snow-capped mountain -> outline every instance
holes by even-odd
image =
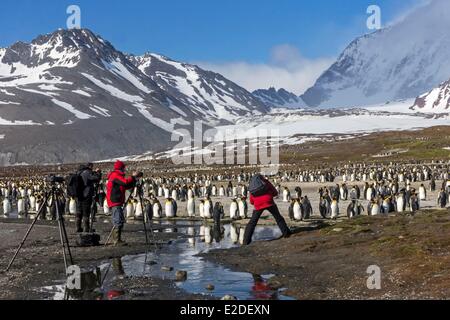
[[[286,90],[282,88],[278,90],[272,87],[268,89],[260,89],[253,92],[253,95],[257,98],[264,104],[272,108],[290,108],[294,109],[307,107],[301,98],[293,93]]]
[[[188,125],[191,130],[193,120],[202,120],[209,124],[231,124],[235,118],[248,114],[259,114],[267,108],[245,90],[220,76],[195,67],[178,63],[162,57],[148,59],[128,56],[117,50],[110,43],[86,29],[76,30],[59,30],[51,34],[40,36],[30,43],[19,42],[8,48],[0,49],[0,164],[19,163],[37,163],[74,162],[119,157],[167,147],[171,141],[171,135],[179,126]]]
[[[401,21],[389,27],[359,38],[354,41],[346,48],[337,61],[319,78],[314,86],[306,91],[302,98],[310,107],[350,107],[377,104],[400,99],[414,98],[448,80],[450,73],[450,2],[445,0],[433,0],[432,2],[416,10]]]
[[[435,88],[428,92],[420,96],[416,99],[414,104],[411,109],[416,111],[425,112],[430,112],[439,113],[441,112],[446,113],[450,113],[450,79],[439,86],[440,87]]]
[[[161,89],[188,106],[195,115],[203,118],[213,125],[216,120],[224,120],[233,122],[245,115],[252,114],[258,114],[268,111],[267,106],[262,103],[246,90],[225,78],[220,74],[204,70],[194,65],[174,61],[166,57],[156,54],[148,53],[142,56],[137,56],[129,55],[128,58],[136,67],[155,82]]]

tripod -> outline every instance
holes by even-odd
[[[73,259],[70,248],[69,242],[65,225],[63,213],[60,211],[61,207],[61,203],[59,197],[62,196],[61,190],[56,188],[56,183],[52,182],[49,190],[45,192],[45,196],[41,206],[35,218],[30,226],[27,231],[24,237],[5,271],[8,272],[12,266],[24,244],[38,220],[45,210],[50,198],[56,206],[56,213],[58,224],[61,243],[63,250],[63,257],[66,271],[69,265],[68,262],[69,259],[70,265],[74,265]]]

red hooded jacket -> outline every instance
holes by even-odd
[[[254,206],[257,211],[263,210],[271,207],[275,205],[274,198],[274,197],[278,196],[278,193],[274,186],[270,183],[267,179],[263,178],[266,184],[267,190],[265,194],[260,196],[256,196],[250,195],[250,203]]]
[[[125,201],[125,194],[126,190],[132,189],[135,185],[136,181],[134,177],[126,178],[124,172],[125,165],[121,161],[117,161],[112,172],[108,176],[108,181],[106,186],[107,192],[107,199],[108,207],[112,208],[119,206],[123,206]]]

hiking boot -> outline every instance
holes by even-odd
[[[126,242],[122,240],[122,227],[118,228],[115,228],[114,231],[113,235],[114,243],[115,246],[127,246],[127,244]]]

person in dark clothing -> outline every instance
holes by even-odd
[[[83,228],[81,226],[82,222],[83,222],[84,232],[90,232],[91,230],[90,222],[92,210],[92,204],[94,196],[94,185],[100,182],[101,177],[99,169],[95,173],[93,170],[94,165],[91,163],[87,163],[89,164],[80,166],[80,170],[78,172],[81,178],[83,185],[81,189],[81,194],[78,195],[77,200],[77,212],[76,217],[77,231],[78,233],[83,232]]]
[[[243,245],[248,245],[251,243],[253,234],[260,218],[264,211],[267,210],[272,214],[282,233],[284,237],[288,237],[292,234],[274,201],[274,197],[278,196],[278,193],[273,185],[265,178],[261,177],[264,182],[266,186],[266,190],[264,194],[259,196],[250,195],[250,203],[255,206],[255,211],[254,211],[250,221],[247,226],[245,231]]]
[[[78,195],[77,202],[77,211],[76,220],[77,232],[79,233],[83,232],[82,223],[83,221],[84,232],[91,232],[90,220],[93,202],[94,194],[94,185],[100,182],[101,176],[99,169],[95,173],[93,170],[93,163],[88,163],[90,164],[80,166],[79,174],[81,178],[83,184],[81,190],[81,194]]]

